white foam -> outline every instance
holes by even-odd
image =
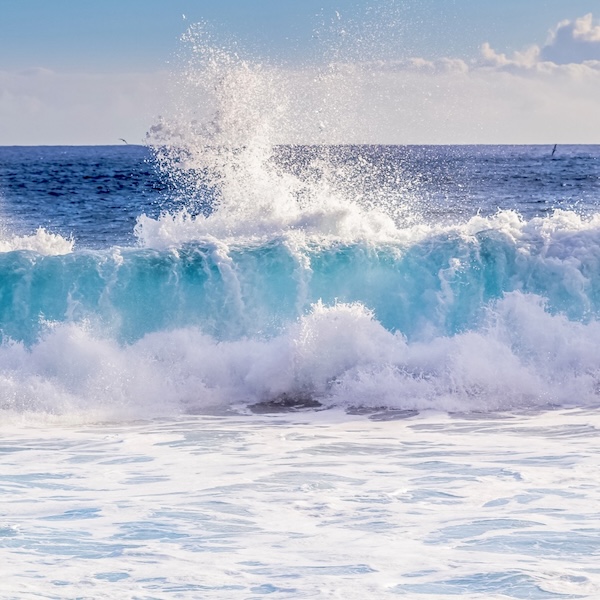
[[[597,564],[600,489],[597,483],[597,443],[600,417],[597,411],[563,410],[524,415],[462,417],[431,413],[402,420],[374,421],[336,411],[269,417],[198,417],[72,427],[18,427],[2,419],[2,511],[0,529],[3,565],[2,593],[8,598],[46,597],[77,598],[173,597],[189,600],[204,597],[238,600],[268,595],[295,598],[393,598],[399,595],[435,600],[445,597],[482,598],[599,597],[600,581]]]
[[[152,333],[132,345],[121,345],[95,334],[84,325],[68,324],[55,325],[30,350],[15,342],[0,347],[0,392],[3,410],[19,414],[53,414],[76,420],[134,418],[228,409],[283,398],[315,398],[327,406],[359,406],[425,410],[484,411],[558,405],[597,405],[600,380],[600,323],[585,324],[547,313],[540,298],[513,292],[490,308],[488,318],[480,329],[457,335],[408,343],[401,335],[388,332],[361,304],[314,305],[312,311],[277,337],[220,342],[192,328]]]
[[[74,240],[65,238],[58,234],[54,234],[47,231],[43,228],[38,228],[34,234],[21,236],[15,235],[9,236],[5,235],[0,241],[0,252],[9,252],[19,250],[27,250],[46,255],[62,255],[71,253],[74,246]]]
[[[184,37],[189,51],[174,89],[176,110],[151,128],[147,141],[154,149],[158,165],[178,191],[182,202],[181,210],[153,219],[143,215],[138,219],[136,234],[143,245],[160,249],[213,236],[223,241],[261,240],[288,234],[321,238],[382,240],[395,232],[394,217],[402,216],[405,221],[413,219],[410,196],[395,165],[392,173],[385,167],[360,160],[349,166],[336,159],[327,145],[302,156],[300,170],[294,158],[286,157],[277,149],[280,143],[298,143],[299,102],[306,122],[318,122],[318,112],[325,108],[343,131],[356,125],[352,118],[346,119],[347,99],[338,105],[331,93],[340,86],[331,67],[307,78],[303,90],[317,89],[321,92],[318,100],[298,92],[298,81],[291,85],[290,77],[276,67],[243,59],[236,49],[229,50],[213,43],[205,25],[197,24]],[[187,208],[207,202],[208,195],[213,212],[210,216],[190,216]],[[323,141],[332,144],[331,130]]]

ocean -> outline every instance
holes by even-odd
[[[0,550],[2,599],[314,598],[537,599],[600,597],[600,444],[600,146],[478,146],[427,146],[219,144],[175,145],[164,142],[146,146],[0,147]]]

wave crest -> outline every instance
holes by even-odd
[[[58,234],[49,233],[43,228],[38,228],[34,234],[30,235],[5,237],[0,240],[0,252],[9,252],[21,250],[26,250],[35,252],[42,255],[55,256],[68,254],[73,251],[74,243],[74,239],[67,239]]]
[[[4,411],[25,415],[62,415],[70,421],[163,416],[211,411],[244,410],[256,404],[309,398],[324,406],[459,411],[516,410],[557,405],[596,405],[600,386],[600,324],[571,322],[562,315],[549,315],[540,297],[514,292],[491,306],[482,328],[453,336],[434,337],[427,341],[409,342],[403,335],[386,330],[362,304],[314,305],[311,311],[274,338],[218,341],[194,328],[155,332],[127,346],[98,336],[86,325],[65,324],[54,326],[29,350],[19,343],[5,343],[0,349],[0,395]]]

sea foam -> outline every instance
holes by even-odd
[[[304,404],[308,398],[324,406],[355,408],[429,409],[465,412],[596,404],[599,383],[600,327],[596,321],[584,324],[545,311],[543,298],[515,292],[491,304],[480,328],[451,336],[438,336],[426,341],[409,342],[400,332],[390,332],[361,304],[314,305],[310,311],[273,338],[254,337],[220,341],[194,327],[153,332],[126,346],[102,337],[85,325],[63,324],[52,326],[29,349],[19,342],[5,343],[0,349],[0,391],[3,409],[23,414],[56,414],[75,420],[132,418],[242,409],[268,403],[272,407]]]
[[[55,256],[68,254],[73,251],[74,244],[74,240],[65,238],[61,235],[49,232],[43,228],[38,228],[34,234],[30,235],[8,235],[4,234],[0,239],[0,252],[10,252],[18,250],[28,250],[42,255]]]

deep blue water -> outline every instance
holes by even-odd
[[[165,196],[166,185],[158,175],[152,163],[152,154],[147,148],[139,146],[83,147],[0,147],[0,194],[3,217],[17,233],[29,233],[41,226],[66,237],[73,236],[79,245],[87,247],[103,247],[131,242],[135,221],[140,212],[156,211],[156,206]]]
[[[478,213],[489,216],[499,209],[515,209],[526,218],[544,215],[557,208],[574,209],[583,214],[596,211],[600,203],[600,146],[559,146],[553,157],[551,146],[363,146],[328,148],[327,155],[333,164],[353,165],[365,160],[372,168],[356,167],[367,177],[351,184],[363,186],[366,194],[383,184],[407,191],[420,199],[418,209],[427,221],[465,218]],[[168,175],[157,170],[151,149],[139,145],[101,147],[0,147],[0,198],[3,221],[16,233],[30,233],[39,227],[76,239],[77,247],[95,248],[135,244],[133,231],[137,217],[143,213],[153,216],[186,204],[195,207],[200,199],[204,205],[212,203],[211,190],[203,190],[209,198],[199,198],[197,194],[186,194]],[[277,156],[293,173],[301,174],[307,169],[311,159],[324,151],[318,147],[287,147],[278,149]]]

